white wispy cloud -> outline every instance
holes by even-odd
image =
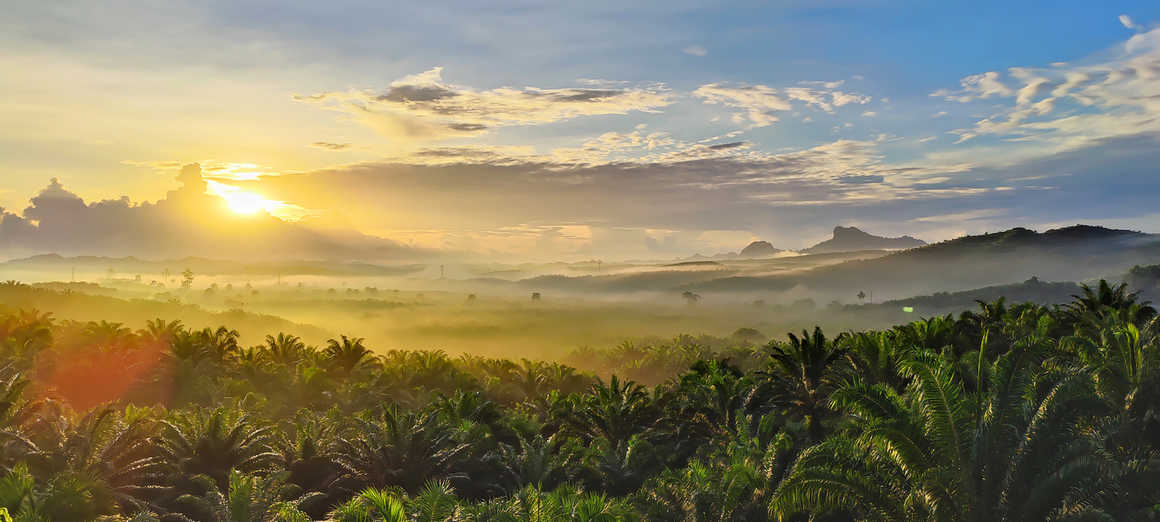
[[[741,124],[748,122],[751,127],[762,127],[771,125],[781,119],[775,113],[793,110],[795,102],[827,112],[833,112],[834,108],[852,104],[865,104],[871,102],[871,97],[859,94],[840,91],[835,88],[841,85],[841,81],[821,84],[821,88],[805,87],[790,87],[779,89],[765,85],[734,85],[719,83],[706,84],[694,90],[692,94],[708,104],[716,104],[742,110],[733,115],[734,122]]]
[[[355,121],[369,126],[392,139],[430,140],[477,135],[498,127],[544,124],[578,117],[629,113],[635,111],[655,111],[670,104],[673,95],[662,85],[627,87],[540,88],[532,87],[478,90],[445,82],[442,77],[442,68],[436,67],[425,72],[405,77],[391,83],[384,91],[352,90],[294,96],[297,101],[320,105],[345,114]]]
[[[971,103],[981,100],[1006,100],[1007,104],[978,121],[973,126],[952,130],[959,144],[985,135],[1002,138],[1025,154],[1033,150],[1047,153],[1083,147],[1103,139],[1149,132],[1160,132],[1160,28],[1138,33],[1097,60],[1078,64],[1057,64],[1047,67],[1013,67],[1002,73],[994,71],[969,76],[963,79],[959,90],[938,90],[931,95],[961,103]]]
[[[699,45],[690,45],[682,50],[683,53],[694,56],[701,57],[705,56],[709,53],[705,48]]]

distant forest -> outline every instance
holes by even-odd
[[[316,347],[289,333],[268,336],[262,344],[244,346],[231,326],[196,329],[158,318],[137,331],[121,323],[66,321],[30,308],[0,314],[0,504],[13,520],[260,521],[547,520],[783,521],[922,520],[955,521],[1160,520],[1160,320],[1154,307],[1128,288],[1156,288],[1160,267],[1140,267],[1125,284],[1024,283],[1061,304],[1035,304],[996,296],[961,314],[932,316],[883,330],[837,333],[815,329],[768,341],[756,331],[741,329],[729,338],[680,336],[665,342],[578,350],[560,362],[454,356],[438,351],[375,351],[360,338],[340,336]],[[2,291],[27,291],[26,285],[9,281]],[[937,309],[944,295],[917,300]]]

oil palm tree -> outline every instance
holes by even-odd
[[[824,422],[835,414],[829,403],[830,396],[844,378],[848,369],[845,358],[848,349],[844,343],[844,334],[831,341],[826,338],[818,326],[811,334],[804,331],[800,338],[790,333],[788,344],[770,344],[770,365],[768,369],[757,372],[761,379],[755,392],[760,399],[754,403],[764,402],[766,407],[787,413],[790,417],[804,422],[812,440],[820,440],[824,433]]]
[[[286,482],[294,485],[304,492],[317,492],[323,495],[312,497],[300,504],[299,508],[316,518],[321,518],[334,503],[335,498],[330,494],[330,487],[340,475],[341,469],[335,459],[334,446],[341,419],[336,410],[325,416],[314,413],[309,410],[302,410],[276,434],[274,446],[280,457],[279,467],[287,471]]]
[[[174,500],[174,510],[190,520],[209,522],[253,522],[268,521],[289,522],[308,522],[312,519],[297,507],[305,498],[296,496],[294,491],[285,487],[286,472],[282,472],[264,476],[248,475],[232,469],[228,476],[228,488],[223,492],[210,478],[202,476],[207,492],[201,495],[185,494]]]
[[[404,522],[408,519],[403,501],[399,496],[389,491],[372,488],[367,488],[346,502],[336,507],[327,518],[336,522]]]
[[[466,477],[458,470],[460,459],[468,449],[468,445],[457,441],[454,427],[443,422],[438,414],[431,412],[404,412],[389,407],[376,417],[368,415],[352,419],[352,424],[336,442],[335,460],[343,469],[350,483],[358,484],[363,487],[386,487],[397,486],[408,492],[416,492],[431,479],[461,479]]]
[[[1119,311],[1135,308],[1130,320],[1139,326],[1156,315],[1156,310],[1148,303],[1140,300],[1138,293],[1128,291],[1127,283],[1111,284],[1102,278],[1094,288],[1086,284],[1080,284],[1081,293],[1072,296],[1073,301],[1063,306],[1062,311],[1064,316],[1074,322],[1080,322],[1085,316],[1103,314],[1108,309]]]
[[[143,508],[164,489],[158,485],[161,470],[151,455],[152,447],[150,437],[154,423],[148,416],[133,412],[127,414],[107,406],[92,410],[75,421],[66,416],[57,417],[54,422],[41,423],[35,437],[18,437],[27,452],[25,458],[38,476],[50,477],[66,473],[102,481],[125,512]]]
[[[272,363],[283,366],[292,366],[298,363],[301,358],[305,355],[306,349],[306,345],[299,337],[283,333],[279,333],[276,337],[268,334],[265,339],[264,349],[262,352],[264,358]]]
[[[181,320],[167,321],[160,318],[147,321],[145,328],[138,331],[138,336],[145,342],[149,344],[167,344],[172,343],[177,336],[184,331],[184,326]]]
[[[587,522],[632,522],[640,519],[627,500],[611,498],[604,495],[587,492],[575,487],[564,486],[548,492],[532,486],[528,486],[513,496],[465,507],[463,519],[503,522],[545,522],[564,521]]]
[[[374,360],[373,352],[364,346],[364,338],[351,338],[344,335],[337,339],[330,339],[323,353],[328,368],[337,375],[344,378],[361,368],[366,368],[372,365]]]
[[[175,412],[167,419],[160,420],[161,434],[156,438],[157,462],[165,467],[178,483],[184,477],[205,475],[212,479],[219,490],[228,490],[230,470],[249,472],[264,469],[277,461],[279,456],[271,447],[272,427],[257,425],[251,421],[242,408],[221,407],[211,410],[199,409]]]
[[[953,365],[936,355],[917,351],[903,365],[904,373],[914,380],[905,395],[881,384],[854,383],[835,393],[834,404],[856,417],[862,429],[855,434],[835,436],[804,451],[779,489],[769,509],[776,514],[844,512],[865,520],[1015,521],[1058,520],[1097,515],[1093,506],[1101,489],[1100,471],[1104,467],[1093,442],[1075,429],[1083,418],[1099,407],[1091,402],[1091,378],[1083,373],[1033,374],[1041,341],[1024,339],[992,365],[980,366],[988,387],[978,395],[965,393]]]
[[[106,347],[121,346],[129,343],[135,339],[132,330],[121,323],[102,320],[98,322],[91,322],[86,325],[84,332],[86,338],[87,344]]]
[[[572,470],[579,462],[576,448],[569,444],[569,439],[561,433],[555,433],[546,437],[542,434],[537,433],[530,436],[521,437],[517,446],[502,445],[492,458],[499,462],[501,485],[506,492],[513,493],[531,485],[547,490],[552,490],[568,481],[572,478]]]
[[[629,439],[652,431],[659,417],[659,412],[651,396],[645,387],[632,381],[621,381],[615,374],[607,383],[599,379],[590,388],[589,393],[579,396],[577,400],[560,403],[571,411],[562,414],[572,431],[592,439],[603,438],[612,447],[623,447]]]

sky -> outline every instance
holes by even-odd
[[[368,252],[451,252],[503,259],[663,258],[734,251],[759,238],[782,248],[802,248],[827,237],[835,225],[854,225],[882,235],[909,234],[930,241],[1019,226],[1041,229],[1084,222],[1160,233],[1160,146],[1160,4],[1153,2],[942,2],[870,1],[701,2],[556,2],[500,0],[491,2],[7,2],[0,23],[0,227],[0,251],[176,255],[181,244],[158,248],[159,224],[190,218],[198,229],[226,235],[260,222],[280,230],[279,255],[351,254],[334,242],[356,242]],[[172,196],[207,204],[192,210],[169,201]],[[185,197],[193,187],[210,198]],[[209,237],[188,245],[202,250]]]

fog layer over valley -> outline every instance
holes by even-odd
[[[0,293],[0,305],[10,309],[34,308],[76,321],[105,320],[137,327],[161,315],[197,328],[228,323],[239,330],[244,343],[259,343],[264,336],[289,331],[316,345],[337,335],[358,333],[374,350],[431,349],[496,356],[563,359],[582,347],[608,348],[624,342],[658,344],[684,333],[728,340],[741,331],[749,343],[815,325],[836,331],[883,327],[921,317],[961,312],[998,297],[1047,304],[1063,303],[1079,290],[1076,283],[1102,278],[1127,282],[1150,299],[1156,292],[1156,278],[1140,267],[1160,263],[1160,241],[1153,235],[1088,226],[1078,226],[1039,232],[1019,228],[902,250],[862,250],[807,254],[762,247],[751,249],[771,255],[721,254],[682,259],[508,264],[491,262],[391,263],[300,261],[244,262],[203,258],[161,260],[43,255],[0,263],[0,279],[32,283],[33,289],[7,285]],[[839,228],[825,244],[837,249],[851,229]]]

